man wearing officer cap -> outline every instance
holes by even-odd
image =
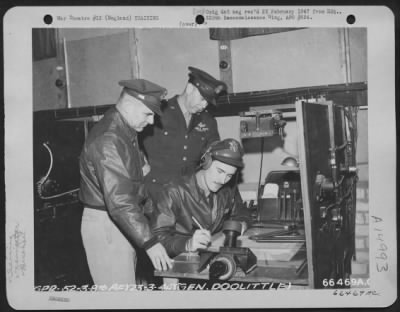
[[[147,188],[151,196],[156,197],[163,184],[167,183],[172,177],[193,173],[198,165],[201,156],[210,143],[220,138],[218,132],[216,120],[205,110],[208,104],[216,105],[216,100],[227,88],[225,83],[216,79],[207,73],[195,67],[189,67],[189,77],[188,82],[182,94],[177,95],[170,99],[163,110],[163,114],[160,118],[160,122],[150,129],[146,129],[141,135],[143,139],[143,144],[146,155],[151,168],[150,172],[145,178]]]
[[[109,286],[113,284],[135,284],[136,251],[135,247],[144,248],[155,268],[159,270],[165,270],[171,267],[172,263],[164,248],[152,233],[148,221],[143,212],[146,206],[152,205],[145,192],[142,168],[144,164],[143,157],[138,145],[137,133],[142,131],[148,124],[154,124],[154,113],[160,114],[161,99],[166,93],[165,89],[149,81],[141,79],[119,81],[123,88],[120,96],[115,106],[109,109],[104,116],[91,130],[86,139],[80,158],[80,170],[81,176],[80,199],[85,207],[82,218],[81,233],[91,275],[95,284]]]
[[[222,230],[223,222],[229,219],[237,220],[243,223],[242,232],[251,220],[249,212],[244,206],[237,187],[232,188],[227,184],[236,173],[238,168],[244,167],[242,158],[243,152],[239,142],[233,139],[226,139],[214,142],[208,147],[201,160],[201,169],[192,175],[176,178],[167,184],[160,193],[154,210],[151,216],[151,222],[153,230],[168,252],[169,256],[174,257],[183,252],[191,252],[208,246],[211,240],[211,235]]]

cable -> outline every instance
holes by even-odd
[[[352,194],[354,187],[358,180],[358,177],[356,176],[354,177],[353,177],[348,191],[337,201],[327,206],[326,211],[327,213],[332,209],[341,205],[344,201],[352,196]]]
[[[37,189],[38,194],[41,199],[51,199],[63,196],[69,194],[71,194],[80,190],[80,188],[78,188],[61,193],[55,195],[49,196],[43,196],[42,193],[42,189],[43,185],[46,181],[48,178],[52,170],[53,166],[53,155],[51,150],[48,144],[46,143],[42,143],[42,144],[47,150],[49,154],[50,158],[50,164],[47,172],[44,177],[43,177],[36,183]]]
[[[348,120],[349,134],[351,142],[353,142],[354,148],[353,157],[355,158],[357,147],[357,142],[358,136],[357,127],[358,127],[357,123],[359,107],[345,107],[344,111],[345,113],[346,119]]]
[[[261,190],[261,182],[262,172],[263,162],[264,146],[264,139],[262,136],[261,141],[261,150],[260,167],[260,171],[258,185],[258,197],[256,198],[260,198]]]
[[[235,178],[234,182],[233,191],[232,205],[232,210],[234,207],[234,206],[236,199],[236,194],[238,190],[238,186],[239,174],[237,171],[235,174]]]
[[[48,150],[50,158],[50,164],[47,172],[45,176],[39,180],[38,184],[43,184],[47,179],[52,169],[53,165],[53,157],[52,152],[50,148],[46,143],[42,143],[43,146]]]
[[[80,190],[80,188],[75,188],[77,189],[70,190],[65,192],[50,196],[40,196],[41,199],[51,199],[63,196],[69,194],[71,194]]]

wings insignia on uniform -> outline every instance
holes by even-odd
[[[196,130],[200,132],[204,132],[209,131],[209,129],[205,123],[201,122],[195,127],[195,131]]]

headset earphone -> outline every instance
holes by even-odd
[[[212,142],[204,153],[201,157],[200,162],[200,167],[205,170],[209,168],[210,167],[212,163],[212,159],[215,153],[212,149],[215,145],[219,143],[221,141],[216,141]]]
[[[230,145],[237,146],[227,148],[225,140],[220,141],[215,141],[211,143],[200,159],[200,167],[203,169],[208,169],[211,165],[214,158],[220,159],[218,157],[225,158],[231,158],[233,159],[239,156],[237,154],[238,152],[240,154],[239,158],[243,154],[242,150],[239,144],[233,140],[228,141]]]

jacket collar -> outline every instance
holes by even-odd
[[[137,134],[136,130],[135,130],[129,126],[126,120],[120,112],[116,107],[111,108],[115,111],[116,120],[115,118],[117,124],[120,128],[122,132],[128,136],[132,141],[136,139]]]
[[[177,102],[178,95],[175,95],[175,96],[169,99],[168,100],[168,106],[173,109],[175,110],[179,108],[180,110],[180,107],[178,101]]]
[[[202,197],[205,197],[204,191],[202,190],[197,181],[197,178],[195,173],[188,176],[188,180],[190,187],[191,190],[197,190],[194,192],[192,192],[193,196],[195,197],[196,201],[200,201]]]

